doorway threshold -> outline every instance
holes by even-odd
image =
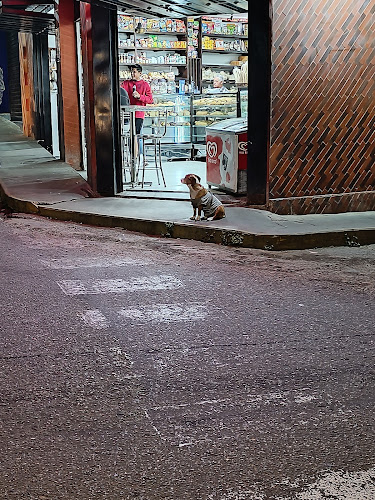
[[[150,199],[165,200],[186,201],[190,201],[189,192],[173,191],[142,189],[138,189],[134,188],[132,189],[128,189],[116,195],[117,197],[126,198]]]
[[[171,191],[141,188],[130,188],[116,195],[116,197],[125,198],[143,199],[166,200],[180,201],[191,202],[189,192],[177,191]],[[246,197],[232,194],[214,188],[210,190],[224,205],[239,206],[247,206]]]

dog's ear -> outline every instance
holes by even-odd
[[[201,178],[197,175],[195,173],[195,178],[198,179],[199,184],[201,182]]]
[[[189,181],[192,186],[194,186],[196,183],[196,176],[194,174],[190,174],[189,177]]]

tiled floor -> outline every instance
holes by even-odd
[[[160,186],[158,183],[156,170],[152,168],[155,164],[151,160],[145,171],[145,182],[152,183],[143,186],[139,185],[133,187],[129,185],[124,185],[124,191],[142,191],[146,192],[150,191],[175,192],[180,193],[178,192],[188,193],[188,189],[185,185],[181,184],[181,180],[186,174],[191,173],[197,174],[201,179],[201,183],[206,186],[206,162],[188,160],[184,161],[169,161],[163,160],[162,166],[166,183],[166,187],[165,188],[160,175]],[[141,179],[141,171],[139,174],[139,182]],[[127,180],[129,180],[129,175],[127,172]]]

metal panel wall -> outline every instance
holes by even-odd
[[[7,43],[8,51],[8,69],[9,87],[10,109],[11,121],[22,121],[21,89],[20,78],[19,44],[17,32],[8,32],[7,36],[8,44]]]
[[[272,105],[270,159],[270,198],[304,197],[375,190],[375,169],[373,165],[375,154],[375,38],[374,34],[375,18],[374,3],[367,0],[274,0],[273,10],[272,79]]]

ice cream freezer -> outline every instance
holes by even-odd
[[[206,127],[206,156],[207,178],[207,184],[218,187],[226,191],[235,193],[244,194],[247,192],[247,148],[248,144],[247,131],[247,120],[243,118],[232,118],[218,122]]]

